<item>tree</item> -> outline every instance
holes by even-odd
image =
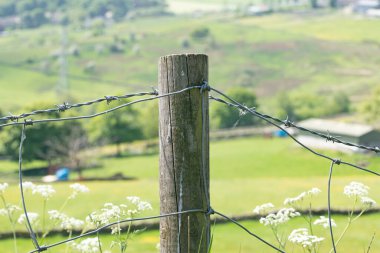
[[[74,131],[78,131],[79,128],[83,137],[85,134],[81,124],[79,122],[61,121],[63,122],[39,123],[30,126],[26,126],[25,132],[26,138],[23,148],[23,159],[29,161],[38,159],[39,160],[47,160],[50,166],[55,161],[62,159],[56,152],[52,152],[52,142],[59,143],[65,143],[68,135],[69,137]],[[21,134],[21,129],[16,127],[9,127],[2,130],[1,134],[4,153],[12,159],[17,161]],[[31,106],[24,109],[26,112],[44,108],[51,108],[51,103],[42,102]],[[60,118],[60,113],[49,113],[51,114],[37,115],[30,117],[34,120],[44,118]],[[66,116],[70,112],[65,112]]]
[[[159,129],[158,128],[158,105],[157,100],[151,102],[142,108],[140,115],[141,115],[139,118],[143,136],[146,140],[147,139],[157,138],[158,136]]]
[[[380,88],[375,88],[373,91],[372,96],[365,102],[362,110],[365,115],[368,122],[374,122],[378,120],[380,120]]]
[[[100,144],[104,144],[104,143],[117,145],[117,155],[120,156],[121,154],[121,143],[128,142],[142,138],[142,133],[138,123],[137,114],[138,116],[138,111],[131,106],[127,106],[122,109],[109,113],[104,116],[95,118],[92,121],[90,129],[90,136],[93,141]],[[122,101],[113,101],[109,104],[100,104],[96,107],[98,111],[105,111],[113,107],[121,105],[128,102],[124,100]]]
[[[214,128],[230,128],[238,125],[241,126],[251,126],[257,124],[258,122],[257,118],[250,114],[246,114],[240,111],[235,108],[227,106],[224,104],[218,103],[213,106],[212,115],[212,119],[215,123]],[[256,107],[257,109],[258,105],[256,95],[248,89],[240,88],[234,88],[227,92],[227,95],[239,102],[250,108]]]

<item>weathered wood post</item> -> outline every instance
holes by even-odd
[[[192,89],[182,93],[162,98],[159,101],[160,153],[160,213],[164,214],[195,209],[207,210],[209,197],[209,143],[208,90]],[[182,214],[160,219],[160,245],[162,253],[180,253],[207,252],[210,236],[210,220],[208,214],[201,212]],[[172,55],[161,57],[159,64],[159,87],[160,95],[181,90],[193,86],[201,86],[203,82],[208,80],[208,59],[206,55],[196,54],[189,54],[185,55]]]

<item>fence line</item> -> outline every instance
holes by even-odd
[[[28,225],[30,236],[35,246],[35,250],[30,251],[31,253],[44,251],[50,248],[96,233],[113,225],[128,222],[155,219],[183,214],[190,213],[203,213],[207,215],[217,215],[226,219],[243,229],[249,234],[267,245],[278,252],[285,252],[252,232],[240,223],[219,212],[212,209],[209,200],[207,210],[197,209],[187,210],[153,216],[123,220],[105,225],[87,233],[62,241],[48,245],[39,245],[32,227],[29,222],[22,186],[22,150],[25,138],[25,128],[35,123],[54,122],[68,120],[77,120],[97,117],[110,112],[115,111],[130,105],[175,95],[194,89],[199,89],[201,92],[206,89],[212,91],[228,100],[211,96],[208,98],[213,100],[243,111],[261,119],[287,133],[290,138],[301,146],[317,156],[330,160],[331,162],[328,184],[328,216],[330,227],[330,231],[334,252],[336,252],[331,223],[331,189],[330,191],[333,168],[334,165],[344,164],[380,177],[380,173],[372,170],[319,153],[297,140],[286,128],[293,127],[320,137],[330,141],[371,151],[378,153],[380,151],[379,147],[369,147],[342,141],[332,136],[322,134],[296,125],[287,119],[284,121],[269,115],[262,114],[253,109],[246,106],[231,98],[222,92],[203,83],[197,86],[193,86],[177,91],[165,94],[159,94],[156,89],[152,92],[145,92],[129,94],[121,96],[108,96],[87,102],[72,105],[64,104],[53,109],[39,110],[33,112],[21,114],[17,116],[12,115],[0,118],[0,120],[13,121],[13,122],[0,125],[0,128],[9,126],[22,125],[21,136],[19,150],[19,181],[24,212]],[[60,113],[69,109],[84,106],[88,106],[105,101],[108,103],[114,100],[136,96],[144,96],[151,95],[152,97],[132,101],[102,112],[84,116],[36,120],[25,119],[24,122],[18,122],[19,119],[23,119],[33,115],[48,113]],[[204,102],[202,99],[202,120],[204,117]],[[202,129],[202,135],[204,134],[205,126],[203,120]],[[204,143],[201,144],[203,149]],[[286,127],[281,126],[282,124]]]

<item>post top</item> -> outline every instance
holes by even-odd
[[[159,57],[162,58],[166,58],[173,57],[171,58],[178,57],[208,57],[208,55],[204,54],[189,53],[186,53],[182,54],[172,54]]]

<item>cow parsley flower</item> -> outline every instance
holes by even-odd
[[[9,185],[6,183],[1,183],[0,186],[0,195],[4,194],[5,190],[7,189]]]
[[[54,188],[50,185],[35,185],[32,189],[32,194],[37,194],[41,196],[42,197],[47,200],[48,199],[52,197],[56,192]]]
[[[360,200],[364,206],[365,205],[368,208],[372,207],[376,205],[376,201],[366,196],[362,196],[361,195]]]
[[[71,217],[67,216],[67,215],[56,210],[49,210],[48,213],[50,219],[59,222],[59,227],[69,232],[74,230],[78,230],[83,228],[84,224],[85,223],[81,220]]]
[[[315,236],[313,235],[309,235],[308,230],[305,228],[299,228],[301,229],[296,229],[292,231],[288,238],[289,241],[295,244],[301,245],[303,248],[307,248],[310,249],[324,240],[324,238]]]
[[[330,227],[329,223],[329,219],[328,218],[324,216],[320,216],[320,218],[313,222],[315,223],[312,224],[316,225],[320,225],[324,227],[324,228],[328,228]],[[331,225],[335,227],[336,225],[335,221],[332,218],[331,220]]]
[[[352,182],[344,187],[344,194],[349,197],[356,197],[367,196],[369,187],[363,184],[363,183],[352,181],[354,182]]]
[[[70,187],[73,191],[69,198],[72,199],[73,199],[80,193],[85,193],[89,192],[89,188],[83,185],[78,183],[73,183],[75,184],[71,184]]]
[[[141,200],[139,197],[134,196],[131,196],[127,197],[127,200],[131,202],[132,204],[136,206],[136,209],[132,209],[128,210],[129,215],[131,216],[143,211],[148,210],[152,210],[152,207],[150,203],[146,201]]]
[[[286,198],[284,201],[284,205],[288,205],[293,206],[297,204],[298,204],[303,201],[303,200],[307,194],[306,192],[302,192],[302,193],[295,197],[291,198]]]
[[[30,223],[32,224],[32,225],[37,223],[39,217],[38,213],[30,212],[27,213]],[[26,218],[25,214],[21,214],[18,219],[17,222],[20,224],[26,224]]]
[[[260,219],[260,223],[264,224],[266,226],[276,227],[277,226],[280,224],[285,223],[294,217],[300,216],[300,213],[294,210],[296,209],[293,208],[282,208],[276,213],[272,213]]]
[[[100,243],[97,237],[93,237],[95,238],[89,238],[85,239],[79,243],[72,243],[71,247],[72,247],[75,252],[84,253],[96,253],[100,252],[99,245]]]
[[[35,187],[36,185],[34,183],[27,181],[25,182],[23,182],[22,185],[24,191],[30,191],[28,190],[32,191]]]
[[[274,206],[272,203],[264,203],[264,204],[257,206],[253,209],[253,213],[258,214],[264,214],[269,212],[273,210]]]
[[[315,187],[310,190],[308,192],[307,190],[307,194],[310,196],[316,196],[317,195],[322,191],[318,188]]]

